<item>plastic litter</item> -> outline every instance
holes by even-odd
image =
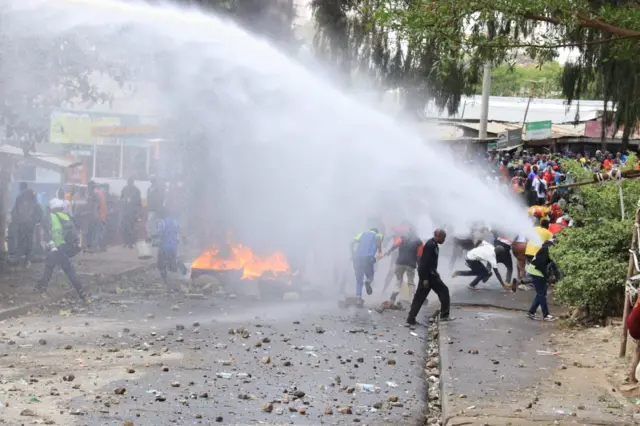
[[[358,391],[363,392],[376,393],[380,391],[380,388],[375,386],[371,384],[367,384],[357,383],[355,387]]]

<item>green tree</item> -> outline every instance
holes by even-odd
[[[640,180],[624,180],[620,182],[605,182],[582,186],[576,191],[568,208],[568,212],[575,220],[576,226],[562,231],[557,236],[558,244],[551,250],[551,256],[563,270],[565,276],[557,285],[555,296],[557,301],[571,307],[584,307],[590,316],[595,318],[620,314],[623,306],[624,290],[633,223],[638,202],[640,198]],[[593,179],[592,173],[584,170],[576,160],[565,161],[565,166],[578,181]],[[621,220],[619,189],[618,184],[622,187],[625,211],[625,220]],[[630,156],[627,168],[635,168],[637,160],[634,156]]]
[[[521,65],[501,64],[493,68],[491,78],[491,95],[498,96],[512,96],[552,98],[561,96],[561,86],[562,66],[556,62],[549,62],[540,66],[532,65]],[[476,94],[480,94],[480,87],[477,87]]]
[[[460,101],[460,92],[469,95],[474,93],[475,83],[473,74],[464,78],[465,67],[449,68],[447,72],[440,75],[433,74],[433,70],[441,60],[436,49],[429,42],[405,37],[394,30],[393,22],[379,18],[388,14],[389,2],[377,0],[310,0],[317,29],[314,45],[316,53],[327,62],[341,71],[342,80],[347,88],[364,78],[372,83],[373,88],[380,93],[388,89],[400,89],[405,95],[405,108],[411,112],[422,112],[426,99],[433,98],[441,109],[447,107],[451,113],[457,111]],[[413,0],[397,0],[394,4],[409,7]],[[458,81],[465,81],[467,86],[461,87]]]
[[[489,61],[495,65],[510,62],[519,49],[524,49],[530,57],[542,63],[557,58],[559,47],[576,47],[580,54],[578,59],[565,65],[561,81],[563,96],[571,103],[598,87],[604,101],[615,102],[616,110],[612,120],[618,125],[624,125],[623,145],[627,145],[629,136],[640,116],[640,82],[638,78],[640,64],[637,51],[640,34],[640,8],[635,0],[438,0],[415,0],[410,2],[387,0],[375,16],[375,22],[393,30],[395,34],[411,43],[427,46],[438,60],[433,62],[429,72],[442,82],[441,89],[433,93],[439,106],[451,109],[468,90],[469,86],[477,83],[484,64]]]

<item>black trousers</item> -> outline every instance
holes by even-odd
[[[425,278],[421,277],[419,279],[408,316],[407,321],[409,323],[414,323],[419,312],[426,299],[432,289],[437,295],[440,301],[441,306],[440,317],[445,318],[449,317],[450,311],[450,298],[449,289],[439,276],[429,278],[429,288],[425,288],[423,283]]]
[[[27,261],[29,260],[33,250],[33,242],[34,236],[35,224],[31,223],[18,223],[16,228],[17,234],[17,256],[24,256]]]
[[[43,291],[47,288],[56,266],[60,266],[70,281],[72,285],[81,297],[84,297],[83,287],[78,277],[64,246],[60,246],[58,250],[49,252],[46,258],[43,277],[38,284],[38,288]]]

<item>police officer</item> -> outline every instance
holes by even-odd
[[[42,235],[41,241],[43,246],[48,252],[45,263],[44,273],[42,279],[38,282],[36,290],[42,293],[46,291],[54,270],[56,266],[60,266],[67,276],[81,299],[86,302],[90,302],[89,298],[77,276],[74,268],[71,262],[71,257],[76,253],[73,253],[74,248],[69,246],[65,240],[65,226],[71,223],[71,218],[67,214],[63,212],[64,204],[62,200],[55,198],[49,202],[50,213],[43,218]]]

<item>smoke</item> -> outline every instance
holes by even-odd
[[[37,81],[36,69],[32,75],[23,64],[55,63],[57,57],[72,55],[75,67],[112,73],[120,69],[124,77],[135,68],[138,80],[156,87],[156,98],[152,100],[168,135],[192,135],[173,143],[181,143],[190,173],[197,173],[197,182],[190,189],[198,202],[184,207],[187,212],[216,210],[215,221],[201,224],[234,232],[236,239],[259,248],[281,247],[290,253],[312,247],[328,257],[342,257],[352,236],[363,229],[371,218],[406,219],[418,225],[425,239],[434,227],[446,224],[460,229],[478,220],[497,225],[508,232],[532,234],[524,209],[463,165],[461,159],[431,143],[426,143],[412,130],[354,100],[266,42],[223,19],[191,9],[101,0],[9,0],[1,19],[4,36],[34,45],[17,57],[18,63],[2,63],[2,73],[20,72],[21,85]],[[74,50],[58,51],[46,48],[53,39],[74,39]]]

